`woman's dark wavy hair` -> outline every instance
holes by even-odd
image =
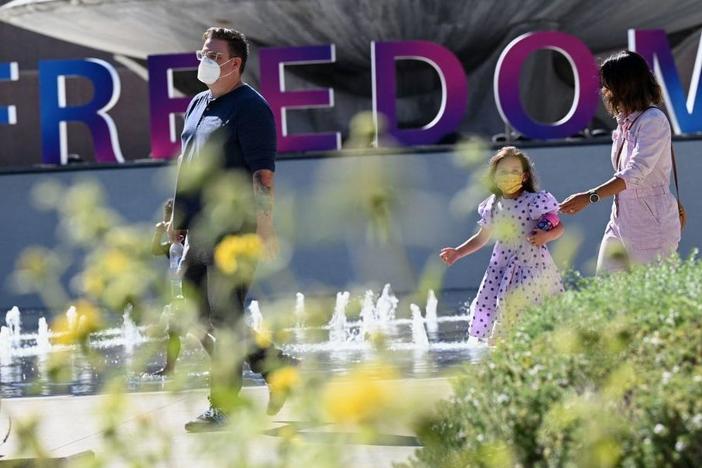
[[[495,155],[489,161],[489,165],[487,177],[487,184],[490,192],[499,197],[503,196],[502,192],[497,186],[495,182],[495,174],[497,166],[502,160],[511,157],[517,158],[520,162],[524,173],[528,174],[527,180],[522,184],[525,191],[534,193],[538,191],[538,183],[535,174],[534,164],[528,156],[517,148],[513,146],[507,146],[499,149]]]
[[[608,111],[615,116],[620,113],[626,114],[643,110],[652,105],[661,104],[662,91],[645,59],[636,52],[625,50],[611,56],[604,61],[600,68],[600,81],[606,91],[603,97]]]

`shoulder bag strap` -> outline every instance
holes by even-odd
[[[666,114],[664,113],[669,124],[671,131],[671,157],[672,161],[673,177],[675,186],[676,194],[676,198],[679,204],[680,202],[679,185],[677,171],[675,154],[674,147],[672,140],[673,130],[672,125]],[[648,108],[655,107],[656,106],[652,106]]]
[[[680,202],[679,185],[677,171],[675,154],[673,146],[671,142],[671,149],[672,165],[673,171],[674,181],[676,192],[676,197]]]

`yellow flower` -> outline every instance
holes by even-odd
[[[363,366],[350,373],[348,377],[335,379],[326,388],[323,397],[324,408],[332,421],[344,424],[367,424],[382,420],[386,417],[388,412],[395,409],[397,396],[401,393],[394,382],[388,380],[397,378],[397,373],[393,368],[386,366],[375,367]]]
[[[260,238],[257,234],[247,234],[242,237],[241,241],[242,243],[242,253],[248,256],[253,258],[257,258],[261,255],[263,248],[262,242]]]
[[[272,334],[267,328],[263,327],[254,333],[254,338],[257,345],[261,348],[266,348],[272,346]]]
[[[214,255],[215,264],[220,271],[231,275],[237,271],[238,267],[236,252],[231,245],[223,241],[218,244],[215,250]]]
[[[105,253],[102,260],[106,273],[112,276],[117,276],[123,273],[128,269],[130,261],[126,254],[116,249],[111,249]]]
[[[100,329],[103,324],[101,313],[93,304],[86,300],[79,300],[76,304],[76,309],[77,323],[74,324],[70,323],[65,315],[61,315],[53,322],[52,329],[56,334],[58,343],[66,345],[85,342],[88,338],[90,334]]]
[[[271,391],[272,392],[287,393],[300,384],[300,377],[296,368],[290,366],[286,366],[271,373],[268,377],[268,385]]]
[[[215,264],[219,270],[225,273],[231,274],[235,272],[238,266],[236,259],[236,251],[232,242],[230,242],[228,238],[224,238],[217,246],[215,249]]]
[[[103,325],[102,316],[98,308],[93,305],[92,303],[86,300],[79,300],[76,304],[76,309],[79,320],[78,324],[79,332],[86,333],[91,333],[100,329]]]
[[[263,246],[260,237],[255,234],[246,234],[242,235],[230,235],[221,240],[215,249],[214,257],[215,259],[215,264],[219,270],[230,275],[238,271],[241,262],[249,262],[258,258],[262,254]]]

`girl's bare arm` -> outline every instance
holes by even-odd
[[[479,231],[474,235],[462,244],[456,248],[461,258],[462,257],[469,255],[479,250],[489,242],[491,235],[491,230],[485,227],[481,227]]]

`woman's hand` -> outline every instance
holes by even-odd
[[[577,213],[587,206],[590,202],[588,193],[583,192],[581,193],[577,193],[570,196],[560,203],[559,208],[561,213],[572,215]]]
[[[460,258],[460,254],[457,249],[448,247],[442,249],[439,256],[446,264],[450,266],[454,263]]]

